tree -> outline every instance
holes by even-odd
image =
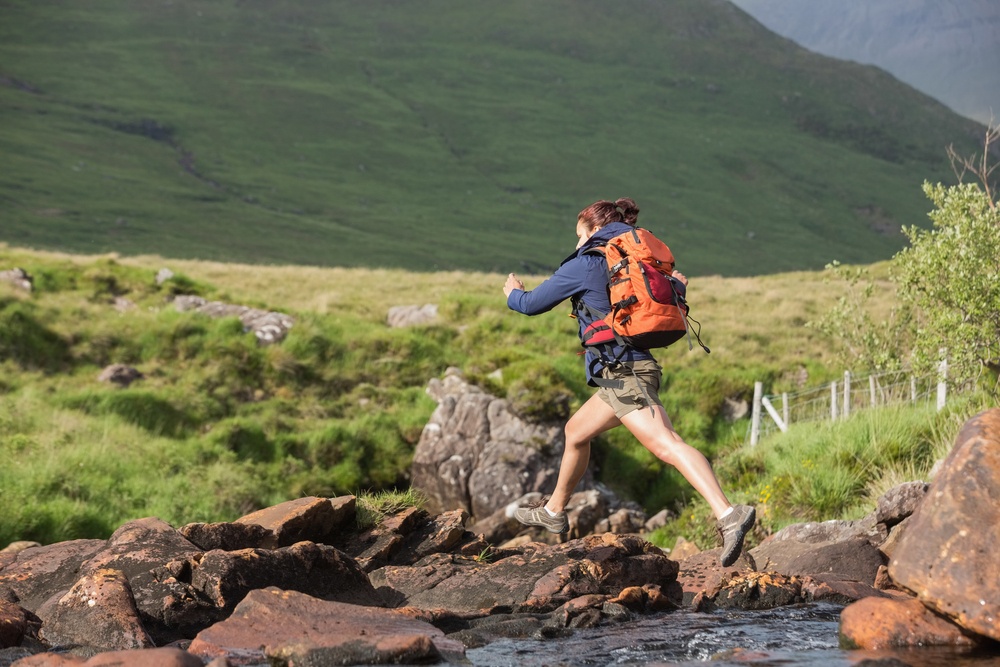
[[[997,164],[990,165],[991,145],[1000,139],[1000,125],[987,127],[983,156],[964,159],[948,149],[960,183],[953,186],[924,183],[923,190],[935,206],[931,214],[933,229],[903,228],[911,245],[898,253],[892,260],[892,276],[903,302],[913,307],[916,317],[911,362],[915,370],[929,371],[939,363],[942,350],[946,350],[951,376],[960,381],[980,378],[985,370],[991,371],[994,381],[990,389],[995,395],[999,388],[996,376],[1000,366],[1000,210],[995,199],[996,187],[990,181]],[[976,177],[977,182],[961,182],[970,174]]]

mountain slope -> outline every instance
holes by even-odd
[[[816,52],[843,59],[879,66],[905,82],[943,102],[960,113],[984,123],[1000,115],[1000,4],[990,0],[894,0],[873,3],[862,0],[810,0],[791,3],[780,0],[732,0],[772,30]]]
[[[0,153],[0,240],[18,245],[86,252],[112,251],[238,261],[430,269],[549,270],[572,248],[574,214],[595,199],[632,195],[644,210],[639,221],[665,236],[688,274],[747,275],[821,266],[828,261],[867,262],[887,257],[902,245],[900,224],[927,224],[921,181],[952,179],[943,151],[949,143],[975,151],[979,128],[877,70],[817,56],[773,35],[725,0],[508,2],[501,5],[438,0],[422,3],[241,0],[223,4],[197,0],[79,3],[2,0],[0,9]]]

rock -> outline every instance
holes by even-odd
[[[7,554],[16,554],[28,548],[42,546],[40,543],[32,541],[16,541],[9,544],[1,550],[0,548],[0,553]]]
[[[271,586],[308,593],[319,598],[360,605],[381,606],[382,602],[358,564],[334,547],[305,542],[275,550],[249,549],[234,551],[209,551],[190,564],[190,588],[215,607],[214,620],[219,620],[230,613],[241,600],[252,590]]]
[[[763,610],[802,602],[801,579],[770,572],[747,572],[725,580],[716,591],[698,596],[691,602],[698,611],[709,611],[719,608],[732,608],[748,610]]]
[[[777,572],[788,576],[821,575],[873,585],[878,569],[885,562],[880,551],[865,538],[856,536],[842,541],[807,543],[791,539],[771,540],[754,549],[750,552],[759,570]]]
[[[105,650],[121,650],[149,648],[155,645],[145,630],[139,617],[128,581],[124,574],[117,570],[101,569],[82,577],[67,593],[57,600],[44,604],[38,613],[43,625],[42,637],[49,645],[71,645],[76,644],[95,647]]]
[[[180,295],[174,298],[174,306],[177,311],[182,312],[193,311],[214,318],[236,317],[242,322],[244,331],[253,333],[260,344],[265,345],[276,343],[284,339],[289,331],[294,325],[294,318],[286,314],[214,301],[210,302],[200,296]]]
[[[33,287],[33,279],[26,271],[20,268],[16,268],[8,270],[0,271],[0,282],[5,282],[25,291],[32,291]]]
[[[721,412],[726,421],[731,423],[735,422],[744,417],[749,413],[750,409],[749,403],[744,399],[737,397],[735,398],[725,397]]]
[[[677,583],[680,588],[682,604],[694,605],[696,599],[715,596],[730,579],[755,572],[756,568],[753,562],[744,551],[733,565],[726,567],[721,566],[719,559],[721,549],[702,551],[679,561]]]
[[[926,495],[929,485],[921,481],[914,481],[901,484],[889,490],[878,499],[875,514],[876,522],[883,524],[890,529],[911,515]]]
[[[954,445],[894,550],[889,572],[894,581],[917,594],[921,602],[936,612],[952,619],[964,629],[1000,641],[1000,579],[997,575],[997,554],[1000,549],[1000,505],[996,502],[1000,495],[1000,408],[994,408],[975,416],[964,425]]]
[[[670,557],[679,562],[701,553],[701,551],[695,543],[691,542],[680,536],[679,536],[670,552]]]
[[[188,540],[204,551],[219,550],[227,550],[232,551],[249,548],[272,548],[276,542],[273,532],[261,525],[250,523],[235,523],[221,522],[212,524],[198,523],[189,524],[180,528],[179,532]]]
[[[321,600],[302,593],[286,591],[271,587],[250,592],[229,618],[199,633],[189,647],[190,652],[203,658],[233,655],[246,662],[313,665],[408,663],[450,661],[463,662],[465,648],[428,623],[412,619],[399,612]]]
[[[936,615],[915,599],[901,600],[873,597],[868,597],[851,604],[841,612],[840,627],[841,645],[850,649],[858,648],[872,650],[877,650],[897,647],[940,646],[970,647],[975,644],[959,627]]]
[[[822,601],[845,605],[867,597],[895,597],[872,586],[858,582],[822,576],[812,577],[802,577],[801,584],[801,591],[802,597],[805,601],[818,602]]]
[[[37,634],[41,622],[35,615],[12,602],[0,600],[0,649],[20,646],[26,636]]]
[[[205,604],[192,598],[190,588],[184,581],[183,564],[199,556],[203,552],[167,523],[155,517],[148,517],[126,523],[115,531],[109,539],[106,546],[88,559],[79,570],[81,575],[92,574],[104,569],[113,569],[122,572],[126,577],[144,626],[158,646],[188,636],[190,616],[198,614]]]
[[[415,450],[411,470],[411,485],[428,496],[426,509],[432,513],[462,508],[477,520],[488,517],[499,509],[530,492],[554,486],[564,438],[561,424],[535,424],[523,420],[511,411],[508,401],[496,398],[467,383],[454,371],[443,378],[429,381],[427,392],[440,403],[425,426]]]
[[[665,526],[671,518],[671,514],[668,510],[663,509],[647,520],[644,525],[643,528],[645,532],[652,532]]]
[[[438,306],[434,304],[426,304],[422,306],[411,305],[390,307],[387,316],[387,323],[389,327],[398,328],[431,324],[437,321],[438,315]]]
[[[205,667],[203,661],[198,657],[180,649],[171,647],[164,647],[141,650],[132,650],[104,652],[87,659],[55,653],[43,653],[23,658],[16,663],[17,667],[184,667]]]
[[[112,364],[103,369],[98,377],[98,381],[111,383],[123,387],[127,387],[134,382],[144,378],[143,374],[133,367],[122,364]]]
[[[36,612],[42,604],[55,595],[63,596],[79,578],[81,565],[108,545],[105,540],[73,540],[44,546],[25,549],[16,554],[16,560],[0,571],[0,599],[10,599],[28,611]]]
[[[355,519],[356,501],[355,496],[343,496],[335,498],[306,497],[292,500],[257,511],[237,519],[235,523],[245,525],[257,525],[271,532],[273,536],[273,540],[266,540],[262,546],[267,547],[287,546],[304,540],[323,543],[334,538],[336,533],[341,527]]]
[[[388,564],[409,565],[430,554],[450,552],[463,546],[465,555],[475,555],[488,548],[488,544],[480,541],[464,527],[468,515],[462,510],[454,510],[430,518],[424,509],[408,508],[385,519],[378,525],[355,537],[351,537],[344,545],[346,552],[355,559],[364,571],[368,572]],[[465,553],[469,549],[476,549],[475,554]]]
[[[157,273],[155,277],[155,281],[157,285],[161,285],[174,277],[175,273],[168,268],[161,268]]]
[[[407,605],[423,609],[443,608],[458,612],[479,612],[503,609],[530,612],[548,612],[575,597],[590,594],[617,594],[625,587],[654,584],[669,592],[677,577],[677,564],[667,558],[660,549],[638,537],[607,534],[583,538],[552,546],[535,543],[521,548],[512,555],[505,555],[492,563],[481,563],[471,559],[441,554],[432,555],[408,567],[388,566],[374,571],[369,575],[373,585],[397,606]]]

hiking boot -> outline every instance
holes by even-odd
[[[567,516],[565,512],[560,512],[551,517],[543,505],[537,507],[526,507],[518,508],[514,513],[514,518],[522,524],[529,526],[535,526],[544,528],[553,533],[562,534],[568,532],[569,526]]]
[[[720,559],[722,566],[727,567],[733,564],[741,553],[745,537],[754,524],[756,513],[752,506],[744,505],[733,505],[733,511],[717,522],[717,528],[724,539]]]

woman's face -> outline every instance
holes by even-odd
[[[587,230],[584,226],[582,222],[578,220],[576,228],[576,232],[578,239],[576,247],[578,249],[591,237],[596,230]]]

